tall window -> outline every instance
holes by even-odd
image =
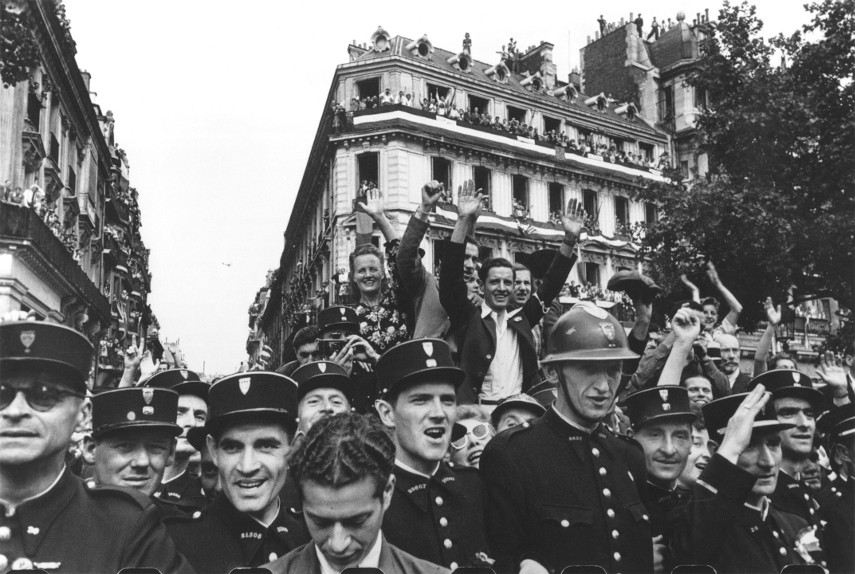
[[[446,190],[451,190],[452,188],[451,169],[452,165],[450,160],[440,157],[431,157],[431,165],[432,179],[437,181],[443,184]]]
[[[38,131],[40,126],[41,103],[38,97],[32,92],[30,92],[28,97],[27,108],[27,119],[34,131]]]
[[[561,120],[552,117],[544,116],[544,133],[554,132],[558,135],[561,131]]]
[[[649,225],[653,224],[658,218],[658,209],[655,203],[649,202],[645,202],[645,222]]]
[[[564,210],[564,186],[556,182],[550,182],[548,187],[549,201],[549,211],[550,219],[555,214],[561,215]]]
[[[674,119],[674,89],[673,85],[660,87],[659,96],[659,111],[660,121],[665,122],[670,121]]]
[[[448,95],[449,91],[449,87],[443,87],[438,85],[427,83],[428,98],[435,98],[439,100],[444,100]]]
[[[584,275],[583,280],[588,283],[599,286],[600,282],[600,269],[598,263],[589,262],[585,262],[582,268],[584,271]]]
[[[529,199],[528,178],[522,175],[514,174],[512,178],[513,210],[515,215],[520,216],[527,216],[529,208]]]
[[[473,169],[473,178],[476,189],[481,189],[487,199],[485,208],[492,211],[491,180],[491,169],[481,166],[475,166]]]
[[[588,217],[594,222],[598,222],[599,206],[597,192],[592,190],[584,190],[583,195],[583,206]]]
[[[379,185],[379,154],[376,152],[367,152],[357,155],[358,171],[358,185],[360,186],[365,182],[371,183]]]
[[[76,174],[73,168],[69,166],[68,171],[68,175],[67,182],[69,190],[69,195],[75,195],[77,190]]]
[[[628,199],[617,195],[614,200],[615,210],[616,231],[619,233],[624,233],[628,232],[629,222],[629,206]]]
[[[651,144],[639,143],[639,149],[642,156],[649,162],[654,162],[654,146]]]

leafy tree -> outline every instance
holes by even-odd
[[[0,4],[0,79],[4,87],[9,87],[29,78],[31,70],[39,64],[40,58],[39,47],[33,32],[33,7],[28,0],[3,0]],[[46,8],[52,8],[59,28],[63,49],[73,57],[76,53],[76,44],[71,35],[70,26],[65,7],[61,0],[39,0]]]
[[[711,169],[707,180],[685,186],[675,177],[670,184],[649,186],[638,193],[642,199],[659,202],[664,216],[648,229],[642,247],[651,260],[654,275],[666,285],[676,285],[678,275],[685,272],[700,278],[700,265],[706,258],[714,261],[723,280],[745,306],[743,317],[747,326],[762,317],[762,300],[768,295],[781,302],[790,286],[794,284],[797,301],[834,296],[844,307],[853,308],[853,277],[855,273],[855,11],[855,0],[826,0],[806,6],[813,20],[800,31],[768,41],[761,38],[762,25],[753,6],[724,4],[717,21],[708,25],[697,70],[687,82],[708,94],[711,105],[700,114],[697,124],[703,148],[709,153]],[[773,64],[776,49],[784,56],[781,65]]]

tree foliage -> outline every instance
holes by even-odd
[[[711,169],[708,179],[686,187],[675,178],[671,184],[650,186],[640,192],[642,199],[660,202],[663,218],[648,229],[643,245],[658,279],[672,286],[681,272],[697,275],[704,258],[715,262],[722,278],[746,307],[745,318],[750,325],[762,312],[761,302],[767,295],[782,301],[789,286],[795,285],[797,300],[831,296],[852,309],[855,269],[855,7],[855,0],[825,0],[806,6],[813,20],[799,31],[767,41],[761,37],[762,25],[753,6],[724,4],[717,21],[708,25],[697,70],[687,82],[708,94],[711,105],[700,114],[697,124],[702,147],[709,155]],[[781,64],[774,62],[776,51],[784,56]]]
[[[38,65],[40,60],[39,47],[34,34],[34,9],[32,0],[3,0],[0,4],[0,79],[4,87],[9,87],[29,78],[32,69]],[[71,35],[71,29],[62,0],[38,0],[47,8],[52,10],[59,28],[62,49],[73,57],[76,53],[76,44]]]

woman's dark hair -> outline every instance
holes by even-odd
[[[289,466],[297,485],[310,481],[327,487],[338,488],[357,482],[369,476],[375,483],[375,496],[380,497],[394,468],[395,446],[387,428],[376,418],[353,413],[344,413],[322,419],[313,425],[290,458]]]
[[[502,257],[493,257],[484,261],[478,272],[479,277],[482,282],[486,282],[487,275],[490,269],[500,267],[514,270],[514,264]]]
[[[787,360],[792,361],[794,365],[798,366],[797,359],[795,355],[787,352],[781,352],[774,355],[768,360],[768,366],[769,370],[778,368],[777,365],[777,361]]]

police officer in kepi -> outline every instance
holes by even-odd
[[[557,321],[548,339],[547,354],[543,361],[558,377],[558,397],[546,413],[527,427],[519,426],[498,434],[486,447],[480,466],[488,495],[487,520],[489,541],[496,556],[496,571],[526,574],[559,572],[568,565],[599,565],[609,573],[650,572],[653,566],[650,520],[636,485],[646,482],[644,455],[636,443],[617,437],[602,423],[612,411],[620,382],[622,361],[638,357],[627,348],[627,338],[621,325],[611,314],[589,303],[578,303]]]
[[[182,430],[175,422],[177,414],[178,394],[168,389],[132,387],[105,391],[92,397],[92,435],[86,439],[84,457],[93,468],[93,484],[133,488],[150,497],[158,490],[167,464],[172,460],[175,450],[176,437]]]
[[[813,388],[810,377],[803,373],[788,369],[777,369],[765,372],[751,380],[748,386],[749,391],[761,383],[771,394],[770,403],[779,421],[793,425],[780,432],[781,439],[782,459],[776,489],[770,500],[779,508],[799,516],[814,526],[819,526],[818,504],[807,487],[802,483],[800,475],[802,469],[807,465],[814,446],[817,415],[825,409],[825,396],[818,390]]]
[[[483,485],[475,468],[452,468],[443,460],[449,448],[452,426],[455,422],[457,401],[456,388],[464,379],[462,370],[454,365],[447,342],[437,339],[414,339],[395,346],[384,353],[377,365],[378,380],[381,385],[378,393],[377,408],[381,421],[392,430],[396,448],[394,475],[396,480],[390,507],[384,517],[383,532],[390,543],[417,557],[453,570],[458,567],[489,565],[492,560],[489,556],[484,523]]]
[[[164,572],[194,572],[186,560],[179,554],[160,520],[158,511],[149,497],[135,490],[110,487],[89,488],[65,466],[65,459],[73,430],[81,429],[90,414],[91,404],[86,397],[86,385],[94,350],[83,335],[65,326],[38,322],[10,322],[0,324],[0,571],[37,569],[68,572],[116,572],[127,567],[152,567]]]
[[[644,453],[647,476],[647,480],[639,486],[642,499],[650,517],[653,537],[654,563],[654,572],[669,572],[674,565],[668,549],[667,522],[670,513],[690,500],[690,491],[677,488],[677,482],[686,465],[692,442],[692,425],[697,415],[691,410],[687,389],[681,386],[662,385],[633,393],[626,399],[625,406],[630,422],[632,438],[641,446]]]
[[[210,385],[200,379],[198,373],[185,369],[169,369],[155,374],[142,383],[146,387],[169,389],[178,393],[178,408],[176,421],[182,431],[177,440],[174,459],[167,467],[160,487],[154,495],[164,503],[173,505],[178,509],[192,513],[205,507],[207,500],[199,477],[188,471],[192,457],[200,457],[200,454],[187,439],[187,434],[190,429],[204,426],[208,415],[207,398]]]
[[[751,392],[732,395],[712,401],[701,408],[711,436],[721,440],[719,448],[694,485],[691,502],[679,509],[671,525],[670,542],[677,564],[709,564],[719,573],[776,574],[789,564],[825,566],[825,559],[816,528],[799,516],[780,509],[769,500],[775,490],[782,455],[780,431],[794,427],[793,423],[781,423],[768,403],[770,395],[760,383]]]
[[[218,470],[222,493],[203,511],[199,511],[190,516],[168,517],[166,524],[176,544],[197,571],[208,573],[226,573],[237,567],[253,567],[272,561],[309,540],[305,526],[295,520],[283,507],[279,497],[287,476],[287,459],[294,431],[297,402],[297,386],[293,380],[277,373],[258,371],[228,375],[211,386],[208,397],[209,417],[206,427],[206,445]]]
[[[855,527],[853,523],[855,519],[855,470],[855,404],[849,403],[832,408],[818,422],[818,426],[823,427],[826,434],[825,444],[831,465],[837,477],[817,495],[820,506],[820,520],[824,522],[823,539],[829,570],[833,574],[855,573]]]

